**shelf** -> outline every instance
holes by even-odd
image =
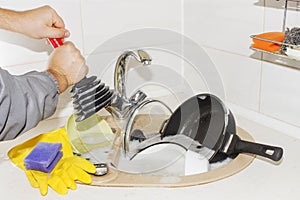
[[[250,45],[250,49],[256,52],[263,53],[263,55],[262,60],[278,64],[286,66],[299,70],[300,68],[300,63],[299,65],[300,59],[300,45],[294,45],[290,44],[262,38],[260,38],[255,35],[251,35],[250,38],[252,38],[264,41],[273,43],[290,48],[294,50],[299,51],[299,56],[292,55],[288,55],[283,51],[271,52],[264,50],[256,48],[254,48],[251,46]]]
[[[257,35],[250,35],[250,38],[259,40],[272,43],[277,44],[285,48],[281,48],[279,51],[275,52],[270,52],[265,50],[254,48],[251,45],[250,49],[257,52],[263,53],[263,58],[261,59],[268,61],[278,63],[282,65],[285,65],[296,69],[300,69],[300,63],[299,65],[300,59],[300,45],[295,45],[287,43],[281,42],[276,41],[257,37]],[[300,0],[285,0],[284,11],[282,28],[282,32],[285,32],[286,26],[286,18],[288,7],[288,2],[300,2]],[[295,53],[288,55],[288,54],[292,52],[288,52],[289,49]],[[272,55],[270,56],[264,56],[264,54],[268,55]],[[299,51],[299,55],[298,57],[298,52],[296,51]],[[286,47],[287,51],[284,50]]]
[[[300,45],[294,45],[282,42],[274,41],[275,40],[270,40],[262,38],[256,37],[256,35],[251,35],[250,38],[264,41],[269,42],[290,48],[294,50],[299,50],[299,58],[296,58],[288,55],[284,52],[283,51],[273,52],[266,51],[264,50],[251,47],[249,48],[255,51],[262,52],[260,53],[265,53],[277,56],[284,58],[289,59],[296,61],[300,61]]]
[[[290,57],[286,55],[280,53],[276,53],[270,52],[263,50],[251,47],[250,48],[250,49],[261,53],[266,53],[271,55],[278,56],[282,58],[288,59],[300,62],[300,51],[299,54],[299,59],[298,59],[294,57]]]
[[[283,46],[285,46],[289,48],[295,49],[299,49],[300,51],[300,45],[295,45],[287,43],[275,41],[276,40],[271,40],[263,38],[257,37],[257,35],[250,35],[250,38],[259,40],[268,42],[276,44]]]

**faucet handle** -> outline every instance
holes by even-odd
[[[137,91],[130,97],[130,101],[134,104],[136,105],[145,99],[147,96],[143,91],[139,90]]]

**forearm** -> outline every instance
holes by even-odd
[[[70,34],[68,30],[65,29],[64,23],[60,16],[51,7],[47,6],[25,11],[16,11],[5,9],[0,9],[0,29],[5,29],[11,31],[20,33],[32,38],[40,39],[47,38],[62,38],[69,37]]]
[[[20,17],[20,13],[16,11],[5,9],[0,8],[0,28],[3,29],[15,32],[19,32],[18,30],[18,26]]]
[[[0,119],[0,140],[6,140],[15,138],[20,134],[34,127],[42,120],[52,115],[55,111],[58,99],[58,90],[56,80],[49,74],[45,72],[32,72],[19,76],[15,76],[8,73],[7,71],[0,69],[0,108],[1,112]]]

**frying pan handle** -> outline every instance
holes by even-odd
[[[47,38],[47,39],[54,49],[55,48],[56,48],[63,45],[63,40],[60,38]]]
[[[270,159],[274,161],[279,161],[282,157],[283,153],[283,149],[279,147],[272,146],[256,143],[240,140],[238,141],[237,142],[235,148],[235,152],[240,153],[250,153],[262,156]]]

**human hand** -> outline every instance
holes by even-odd
[[[65,27],[64,21],[62,19],[56,12],[54,9],[49,6],[42,6],[44,7],[37,8],[32,10],[17,12],[16,18],[14,28],[15,26],[15,31],[36,39],[49,38],[64,38],[69,37],[70,33]]]
[[[69,42],[65,42],[64,45],[61,46],[55,49],[54,50],[50,56],[48,64],[48,68],[47,71],[53,75],[58,82],[59,88],[59,92],[61,93],[67,89],[70,86],[76,83],[85,77],[85,76],[88,72],[88,68],[85,62],[85,60],[78,49],[75,47],[73,43]]]

